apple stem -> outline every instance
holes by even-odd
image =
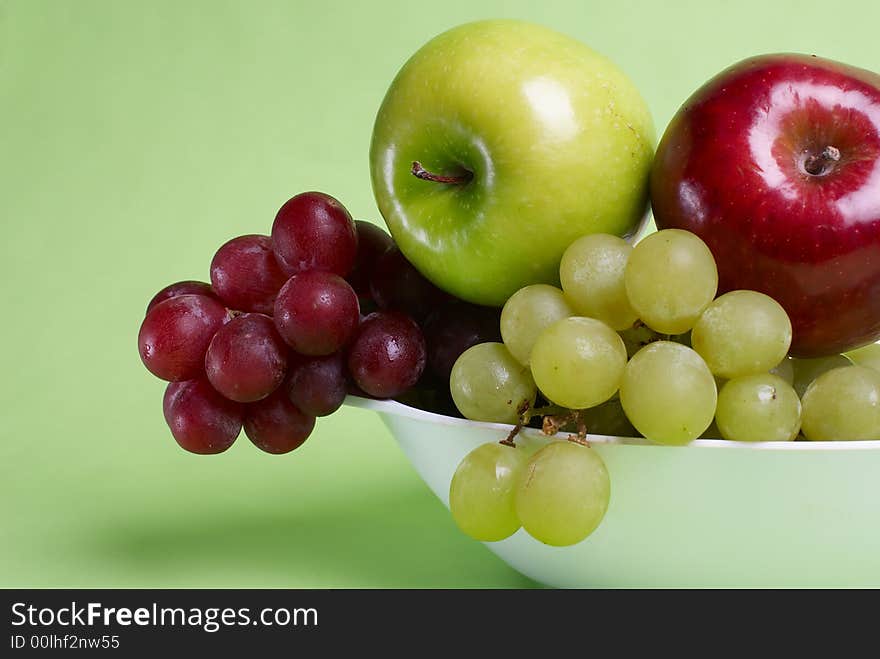
[[[825,147],[820,154],[810,154],[804,161],[803,167],[807,173],[814,176],[819,176],[828,173],[833,164],[839,161],[841,156],[839,149],[830,145]]]
[[[436,174],[428,171],[423,167],[419,161],[413,161],[411,171],[413,175],[420,179],[437,183],[452,184],[464,184],[469,182],[473,177],[473,172],[464,169],[462,174],[449,176]]]

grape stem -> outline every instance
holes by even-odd
[[[570,434],[568,438],[569,441],[588,447],[590,446],[589,442],[586,440],[587,430],[582,410],[574,410],[573,413],[577,430],[577,435]]]
[[[517,408],[518,420],[505,439],[501,440],[500,443],[507,446],[516,447],[515,439],[522,429],[536,416],[542,417],[542,432],[546,435],[550,436],[554,435],[565,426],[572,425],[576,428],[576,434],[569,434],[567,440],[588,447],[590,443],[586,440],[587,432],[586,423],[583,414],[583,410],[569,410],[553,405],[537,408],[533,408],[528,400],[523,400]]]
[[[507,446],[516,447],[515,439],[522,429],[532,418],[531,407],[531,403],[527,400],[523,400],[517,408],[518,420],[505,439],[501,440],[500,443]]]
[[[586,439],[587,429],[582,410],[568,410],[565,414],[548,415],[544,416],[542,424],[542,432],[546,435],[550,436],[554,435],[567,425],[574,425],[576,429],[576,434],[569,434],[568,440],[585,446],[590,446]]]
[[[544,415],[542,422],[542,431],[545,435],[552,436],[556,434],[560,429],[572,420],[571,412],[563,414]]]

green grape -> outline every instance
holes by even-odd
[[[518,363],[502,343],[489,342],[473,346],[460,355],[453,367],[450,378],[450,390],[454,403],[463,416],[472,420],[505,423],[516,423],[519,419],[518,408],[523,401],[533,404],[536,396],[536,386],[528,367]]]
[[[552,546],[568,546],[580,542],[597,528],[605,514],[610,500],[610,480],[605,464],[595,450],[569,441],[553,441],[535,453],[529,461],[520,479],[515,498],[516,513],[524,529],[535,539]]]
[[[802,431],[807,440],[841,440],[880,439],[880,374],[869,367],[851,365],[832,369],[822,374],[811,383],[803,396]]]
[[[792,359],[786,356],[780,363],[768,372],[782,378],[789,385],[793,386],[794,378],[794,369]]]
[[[730,380],[719,391],[715,420],[724,439],[740,441],[789,441],[795,439],[800,429],[801,417],[801,403],[794,389],[780,377],[770,374],[741,376]]]
[[[524,365],[528,365],[533,346],[541,332],[553,322],[575,315],[562,291],[556,287],[544,284],[536,284],[522,288],[509,298],[502,309],[500,320],[500,329],[503,341],[513,356]]]
[[[669,341],[658,341],[643,348],[627,364],[620,386],[620,399],[625,413],[636,429],[647,438],[657,443],[673,445],[685,444],[700,436],[711,424],[716,410],[717,392],[714,378],[702,358],[691,348]]]
[[[611,234],[593,234],[581,237],[570,245],[562,256],[560,267],[560,279],[565,296],[577,314],[601,320],[617,331],[633,327],[638,317],[628,302],[624,281],[624,273],[632,246],[623,239]]]
[[[649,235],[636,245],[629,259],[625,273],[625,284],[629,302],[641,320],[656,331],[666,334],[683,334],[693,327],[700,315],[713,299],[717,290],[718,278],[717,269],[713,256],[704,242],[697,236],[687,231],[676,229],[666,229]]]
[[[880,372],[880,343],[873,343],[844,354],[855,364],[871,368]]]
[[[790,359],[793,371],[793,380],[792,384],[799,397],[803,398],[807,388],[814,380],[824,373],[836,368],[852,365],[852,362],[846,357],[842,355],[831,355],[833,356],[810,359],[802,359],[792,358]]]
[[[459,464],[450,484],[449,499],[451,513],[456,523],[463,532],[474,539],[485,542],[499,541],[515,533],[521,525],[515,509],[516,488],[521,480],[529,456],[524,450],[498,443],[486,443],[471,451]]]
[[[538,338],[532,351],[531,366],[532,374],[538,387],[547,399],[558,405],[572,409],[579,409],[593,407],[611,398],[617,390],[626,362],[626,349],[619,335],[602,322],[591,318],[572,317],[555,322],[544,330]]]
[[[786,356],[792,339],[791,323],[784,309],[771,297],[754,291],[738,290],[724,294],[712,302],[701,315],[692,332],[692,346],[703,358],[713,373],[727,379],[767,372],[779,364]]]

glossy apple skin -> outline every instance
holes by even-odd
[[[685,228],[701,236],[715,255],[719,272],[719,294],[733,289],[753,289],[773,296],[787,311],[793,324],[792,354],[798,357],[815,357],[841,352],[880,339],[880,75],[813,56],[780,54],[755,57],[728,68],[695,92],[675,115],[659,144],[651,177],[651,200],[657,228]],[[818,174],[810,174],[808,157],[820,155],[828,145],[839,150],[839,161],[828,160]]]
[[[372,184],[379,209],[403,254],[434,284],[461,299],[480,304],[501,306],[520,287],[537,282],[558,283],[558,266],[563,251],[575,239],[587,233],[606,232],[623,236],[637,231],[647,209],[648,179],[655,140],[650,111],[634,85],[615,65],[576,40],[539,26],[519,21],[492,20],[465,24],[439,35],[422,47],[401,69],[387,93],[375,122],[370,156]],[[467,184],[449,184],[423,180],[412,175],[413,160],[434,174],[451,175],[467,170],[474,176]]]

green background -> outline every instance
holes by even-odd
[[[767,51],[810,52],[880,71],[876,34],[880,7],[876,2],[743,1],[650,2],[417,0],[245,2],[8,0],[0,4],[0,285],[4,316],[0,331],[0,586],[520,587],[534,585],[457,531],[447,512],[415,475],[376,415],[351,408],[319,422],[316,432],[298,452],[278,457],[260,453],[243,437],[227,453],[205,459],[177,449],[160,414],[163,384],[146,373],[136,353],[136,336],[146,302],[162,285],[185,278],[204,279],[215,248],[236,234],[267,233],[279,204],[297,192],[316,188],[340,198],[356,217],[380,221],[369,186],[367,155],[373,118],[390,80],[407,57],[434,34],[462,22],[487,16],[532,19],[577,37],[616,61],[634,80],[652,108],[659,134],[680,103],[701,83],[735,60]]]

